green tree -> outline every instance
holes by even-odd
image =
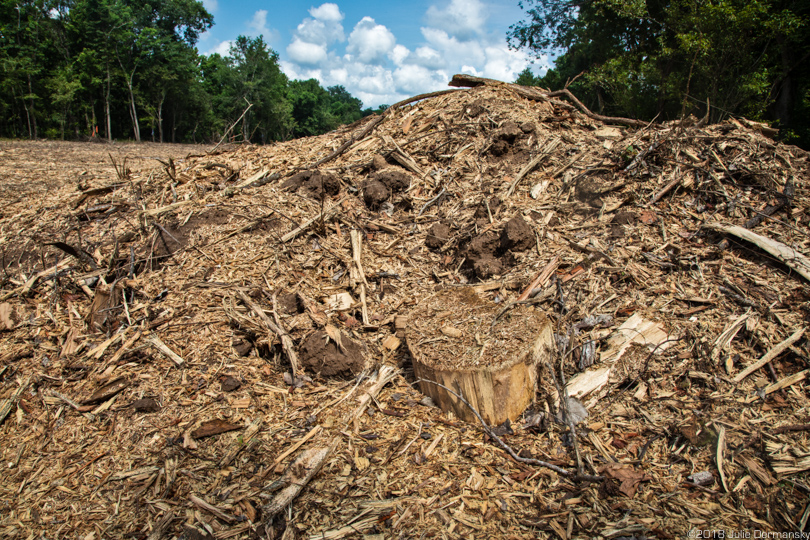
[[[528,19],[511,27],[508,38],[513,47],[528,49],[536,55],[562,53],[553,69],[535,83],[557,90],[576,78],[571,87],[588,105],[608,114],[665,119],[693,112],[702,116],[707,98],[711,104],[711,119],[717,121],[730,114],[743,114],[754,118],[776,120],[789,136],[807,124],[805,96],[810,82],[810,23],[810,4],[797,0],[628,0],[526,0],[523,4]]]
[[[245,102],[253,105],[242,118],[241,127],[243,140],[252,140],[258,132],[262,142],[287,138],[290,130],[291,120],[291,110],[286,98],[287,77],[282,73],[278,64],[278,54],[267,47],[261,35],[255,38],[239,36],[230,49],[235,74],[236,90],[233,95],[235,100],[232,104],[232,115],[244,109]]]

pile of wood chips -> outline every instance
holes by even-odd
[[[0,242],[3,266],[0,281],[0,535],[4,538],[497,538],[681,538],[689,531],[804,531],[810,515],[810,401],[808,397],[810,299],[808,153],[770,140],[768,127],[741,119],[705,127],[691,121],[641,126],[609,125],[546,93],[482,80],[479,86],[416,99],[327,135],[267,146],[225,146],[178,158],[190,148],[144,145],[111,151],[109,145],[68,145],[96,160],[88,164],[61,154],[56,143],[0,143]],[[418,391],[404,338],[409,312],[439,290],[470,284],[484,300],[508,306],[519,298],[554,321],[558,374],[589,411],[573,434],[552,400],[539,399],[521,419],[494,429],[520,459],[516,460],[478,425],[442,412]],[[449,305],[441,323],[462,327],[463,308]]]

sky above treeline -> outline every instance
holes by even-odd
[[[395,0],[386,2],[359,0],[319,3],[259,0],[203,0],[203,4],[214,16],[215,26],[201,37],[198,46],[201,53],[227,55],[231,43],[238,35],[263,36],[266,43],[279,54],[280,67],[290,79],[316,79],[325,87],[341,84],[367,107],[391,104],[410,96],[446,88],[453,73],[465,73],[512,82],[527,65],[537,74],[545,73],[547,59],[532,59],[526,52],[510,50],[505,39],[509,27],[525,17],[516,0]]]

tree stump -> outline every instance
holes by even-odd
[[[412,358],[416,378],[440,383],[461,395],[479,412],[488,425],[500,425],[508,419],[513,422],[534,399],[540,370],[550,361],[554,350],[552,325],[543,313],[530,305],[516,305],[492,324],[494,319],[502,310],[504,306],[482,299],[469,287],[444,290],[420,303],[410,315],[406,332],[406,342]],[[476,417],[465,404],[442,388],[424,381],[419,386],[445,412],[452,412],[459,418],[469,422],[477,422]]]

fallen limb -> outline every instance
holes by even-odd
[[[743,227],[718,224],[705,224],[704,227],[726,233],[732,235],[749,242],[759,247],[799,274],[810,282],[810,259],[796,250],[783,243],[755,233]]]
[[[603,481],[605,477],[581,474],[576,474],[563,468],[544,461],[531,458],[525,458],[520,456],[496,434],[493,431],[486,423],[475,408],[462,396],[439,383],[426,379],[418,379],[416,383],[425,382],[435,385],[442,388],[465,404],[474,414],[480,422],[485,432],[489,437],[497,442],[514,460],[519,462],[544,467],[564,476],[569,477],[576,481],[582,480],[596,482]]]

